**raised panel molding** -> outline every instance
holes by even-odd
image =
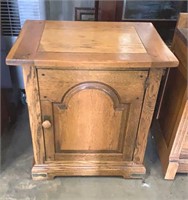
[[[59,104],[54,104],[57,105],[59,109],[67,109],[68,103],[72,96],[79,92],[83,90],[90,89],[94,89],[102,91],[109,96],[112,100],[114,104],[114,109],[117,110],[124,110],[126,106],[126,104],[124,104],[120,103],[120,98],[118,93],[112,88],[106,84],[98,82],[86,82],[77,85],[68,90],[63,97],[61,102],[63,103]]]
[[[129,104],[124,104],[120,103],[120,98],[118,94],[114,89],[107,85],[103,83],[97,82],[84,82],[86,83],[81,83],[69,89],[65,94],[62,99],[62,103],[54,103],[54,112],[56,124],[55,130],[56,146],[56,152],[83,153],[85,152],[90,153],[92,152],[97,153],[109,153],[111,152],[122,153],[123,149],[123,143],[125,136],[125,132],[126,126],[125,122],[128,115],[129,108]],[[71,138],[71,135],[74,135],[74,138]],[[77,109],[76,115],[74,110]],[[89,113],[90,111],[91,115]]]

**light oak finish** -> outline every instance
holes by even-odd
[[[24,69],[24,77],[28,102],[35,161],[32,171],[32,178],[36,180],[50,179],[56,176],[122,176],[126,178],[139,178],[146,173],[143,163],[148,134],[163,70],[167,67],[175,67],[179,63],[173,54],[162,41],[151,23],[140,23],[74,22],[39,21],[27,21],[24,26],[18,39],[7,57],[7,64],[22,65]]]
[[[148,87],[145,94],[145,98],[143,102],[142,112],[140,118],[140,122],[138,130],[136,144],[135,143],[134,161],[137,162],[141,163],[143,162],[146,145],[147,139],[148,134],[154,111],[159,88],[161,79],[163,72],[162,70],[151,69],[149,73],[148,86]],[[139,147],[143,146],[142,147],[142,148]]]
[[[29,116],[31,133],[32,137],[33,149],[35,164],[40,164],[44,163],[45,158],[44,141],[42,126],[41,111],[38,86],[37,69],[33,66],[26,66],[28,67],[23,67],[23,72],[25,87],[26,89],[27,101],[29,112]]]
[[[68,162],[51,162],[53,163],[46,162],[45,164],[41,165],[35,165],[32,169],[32,178],[35,180],[41,180],[52,179],[56,176],[109,176],[121,176],[125,178],[142,178],[142,175],[145,174],[145,167],[141,164],[136,164],[132,162],[107,162],[109,161],[101,162],[95,162],[83,161],[78,162],[74,161],[75,162],[70,162],[66,161]]]
[[[140,71],[136,70],[132,71],[103,71],[81,70],[54,70],[38,69],[38,74],[40,93],[40,97],[42,101],[47,99],[52,102],[60,102],[67,91],[80,83],[84,83],[89,81],[93,83],[97,83],[102,82],[104,86],[109,85],[116,90],[122,99],[123,102],[129,103],[138,97],[142,95],[145,84],[146,79],[148,75],[148,71]],[[60,92],[58,90],[54,90],[54,88],[59,88]],[[124,91],[126,86],[126,92]]]
[[[186,173],[188,172],[188,98],[187,94],[188,90],[187,78],[188,66],[187,60],[188,42],[188,35],[186,34],[188,29],[188,14],[182,13],[179,18],[175,32],[172,47],[175,54],[179,59],[180,63],[177,69],[170,69],[164,92],[163,98],[161,102],[161,107],[159,113],[158,120],[155,122],[158,123],[157,128],[155,128],[155,135],[157,143],[159,155],[161,160],[162,165],[165,178],[170,180],[174,179],[177,172]]]
[[[136,32],[135,28],[133,26],[123,27],[117,27],[116,29],[112,29],[109,35],[109,29],[100,27],[102,28],[95,30],[95,27],[86,27],[85,29],[81,29],[76,27],[67,27],[61,24],[56,31],[56,35],[54,35],[54,28],[47,24],[43,33],[40,43],[38,51],[41,52],[48,52],[71,53],[118,53],[116,52],[123,53],[147,53],[139,37]],[[66,40],[59,40],[59,38],[66,38]],[[74,34],[76,30],[76,35]]]
[[[49,68],[80,69],[110,69],[123,70],[131,67],[140,68],[158,68],[175,67],[178,65],[178,61],[162,40],[151,23],[111,22],[80,22],[52,21],[31,21],[26,21],[19,37],[14,46],[8,55],[6,62],[10,65],[21,65],[25,64],[34,65],[38,68]],[[67,52],[65,49],[66,47],[62,45],[63,40],[67,45],[67,38],[63,38],[62,36],[56,36],[59,32],[67,35],[67,30],[69,30],[68,41],[69,43]],[[44,46],[48,50],[53,49],[58,46],[58,52],[40,50]],[[74,45],[70,53],[70,50],[72,40],[77,42],[75,47]],[[80,39],[78,32],[82,37],[85,32],[84,38],[81,38],[82,44],[78,47]],[[53,30],[47,38],[46,34],[49,30]],[[105,39],[106,42],[100,41],[100,44],[98,38]],[[88,29],[90,30],[90,36],[86,34]],[[112,45],[116,48],[112,51]],[[50,38],[55,38],[53,42]],[[106,41],[105,37],[110,38]],[[122,41],[123,43],[126,46],[122,46]],[[69,35],[72,35],[71,40]],[[130,37],[124,37],[125,35]],[[93,40],[89,40],[92,38],[93,36]]]
[[[90,91],[85,90],[78,92],[72,97],[68,103],[67,109],[62,109],[55,105],[54,106],[54,115],[56,123],[56,128],[55,132],[56,138],[56,142],[59,146],[56,152],[60,151],[64,152],[69,151],[82,151],[80,152],[88,151],[95,152],[116,151],[118,148],[119,137],[122,137],[121,133],[117,134],[121,128],[121,119],[124,112],[116,110],[112,107],[114,107],[113,102],[110,97],[103,92],[99,90],[93,89],[88,90]],[[125,106],[122,111],[129,108]],[[66,126],[62,126],[62,124],[66,124]],[[77,111],[75,114],[75,109]]]

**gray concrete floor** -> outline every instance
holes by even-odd
[[[58,199],[67,200],[80,200],[78,199],[87,200],[93,199],[100,200],[122,200],[136,200],[134,199],[143,200],[151,199],[150,200],[188,200],[188,176],[179,174],[174,181],[165,181],[162,176],[160,163],[156,151],[154,141],[150,136],[146,154],[145,164],[147,168],[147,173],[144,179],[131,180],[127,180],[120,177],[58,177],[53,180],[47,181],[34,181],[31,179],[30,172],[33,159],[30,133],[28,119],[27,108],[21,110],[16,123],[10,127],[2,137],[2,145],[1,160],[2,160],[0,176],[0,200],[60,200]]]

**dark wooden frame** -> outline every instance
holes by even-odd
[[[96,12],[95,19],[97,21],[121,21],[121,20],[123,9],[122,9],[124,1],[120,0],[110,1],[102,0],[104,1],[98,0],[96,0],[95,3],[95,8]]]
[[[95,19],[95,8],[81,7],[75,7],[75,21],[94,21]],[[93,20],[84,20],[82,19],[83,15],[93,15],[94,19],[93,17]]]

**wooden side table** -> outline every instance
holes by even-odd
[[[155,124],[156,125],[155,132],[155,136],[158,148],[158,150],[162,166],[165,179],[174,179],[177,172],[184,173],[188,173],[188,83],[187,77],[188,61],[187,57],[188,47],[188,13],[181,13],[179,18],[175,32],[173,41],[172,48],[175,54],[178,58],[180,62],[178,68],[174,69],[170,69],[167,79],[163,97],[160,104],[161,104],[158,119]]]
[[[17,40],[7,58],[7,65],[23,65],[23,70],[28,104],[35,162],[31,172],[34,180],[52,178],[56,176],[122,176],[126,178],[135,178],[146,173],[143,162],[148,133],[154,110],[158,91],[163,71],[166,67],[176,67],[178,62],[174,55],[165,45],[151,23],[81,22],[39,21],[26,21],[24,26]]]

